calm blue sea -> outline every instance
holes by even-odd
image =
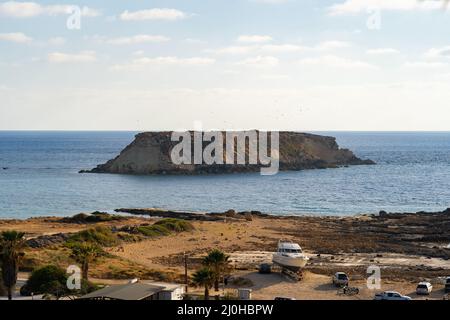
[[[362,213],[375,213],[381,210],[401,212],[427,210],[442,210],[450,206],[450,133],[382,133],[332,132],[320,133],[336,136],[341,147],[351,148],[358,156],[375,160],[379,164],[375,166],[357,166],[346,168],[292,172],[282,172],[275,176],[261,176],[257,174],[246,174],[199,176],[137,176],[94,174],[78,174],[79,169],[89,169],[114,157],[133,140],[135,132],[0,132],[0,218],[22,218],[46,215],[67,215],[98,210],[108,211],[121,207],[155,207],[180,210],[221,211],[233,208],[239,210],[254,210],[282,214],[350,215]]]

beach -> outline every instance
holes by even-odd
[[[231,277],[247,279],[244,283],[252,289],[254,299],[271,299],[281,295],[299,299],[372,299],[376,291],[395,290],[418,299],[414,294],[416,283],[426,280],[434,284],[434,291],[427,299],[440,299],[444,296],[442,278],[450,275],[450,209],[441,212],[429,213],[368,214],[351,217],[325,216],[274,216],[257,212],[241,212],[229,211],[225,213],[195,214],[188,212],[166,212],[191,223],[194,230],[150,238],[127,239],[103,248],[109,254],[95,262],[91,267],[91,276],[98,283],[122,283],[133,278],[183,283],[184,255],[187,255],[189,275],[193,273],[200,265],[201,258],[211,250],[217,248],[229,255],[232,268]],[[38,265],[53,263],[65,268],[72,263],[61,236],[101,226],[116,231],[132,226],[150,225],[162,219],[154,215],[164,215],[165,210],[142,209],[140,215],[124,215],[120,220],[95,223],[73,223],[58,217],[42,217],[23,220],[0,220],[0,230],[19,230],[25,232],[29,241],[34,239],[33,248],[26,249],[26,257],[21,276],[26,278],[29,271]],[[271,252],[275,251],[279,239],[291,240],[300,244],[310,260],[305,269],[303,280],[296,282],[283,276],[277,272],[268,275],[258,274],[259,263],[270,262]],[[346,272],[350,277],[352,285],[360,288],[360,294],[351,297],[337,294],[337,289],[331,285],[331,276],[338,271]],[[377,266],[381,268],[381,289],[369,290],[366,284],[368,266]],[[240,286],[230,284],[225,290],[233,290]],[[202,291],[193,287],[189,291],[193,293]]]

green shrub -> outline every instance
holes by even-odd
[[[189,222],[184,220],[172,218],[166,218],[168,219],[163,219],[155,223],[154,225],[157,225],[162,226],[171,231],[176,232],[181,232],[190,231],[194,229],[193,225]]]
[[[39,294],[50,295],[58,298],[69,295],[76,295],[85,294],[97,290],[97,286],[85,280],[81,280],[81,290],[68,290],[67,283],[68,275],[64,269],[54,265],[48,265],[34,270],[24,286],[21,287],[20,292],[21,296],[29,296],[32,294]]]
[[[101,222],[118,221],[126,219],[125,217],[117,215],[112,215],[104,212],[100,212],[96,211],[87,216],[86,219],[87,222]]]
[[[49,265],[41,268],[35,269],[26,283],[20,290],[21,295],[28,296],[32,294],[51,294],[59,297],[63,295],[68,293],[67,285],[66,284],[67,280],[67,276],[66,272],[61,268],[53,265]]]
[[[181,232],[193,230],[194,228],[192,224],[186,221],[178,219],[170,218],[166,218],[168,219],[163,219],[157,222],[152,225],[142,225],[137,228],[137,232],[142,234],[148,237],[156,237],[169,235],[174,232],[178,233]]]
[[[96,223],[103,222],[118,221],[126,219],[126,217],[121,216],[117,215],[113,215],[103,212],[99,212],[97,211],[90,214],[86,214],[82,213],[75,215],[71,217],[62,218],[61,221],[65,223]]]
[[[117,245],[119,241],[117,236],[112,232],[110,228],[98,226],[94,228],[83,230],[71,236],[66,242],[67,245],[70,246],[77,243],[83,242],[87,242],[99,245],[100,246],[107,246],[105,247]]]
[[[156,237],[168,235],[171,233],[170,230],[169,230],[163,226],[159,225],[152,225],[148,226],[139,226],[137,229],[138,232],[148,237]]]

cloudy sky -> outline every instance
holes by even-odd
[[[92,0],[87,2],[43,0],[39,2],[0,2],[0,130],[26,129],[31,130],[175,130],[201,126],[205,129],[248,129],[252,128],[296,130],[450,130],[450,9],[443,0],[213,0],[120,1]]]

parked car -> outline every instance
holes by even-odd
[[[342,287],[344,286],[348,286],[349,282],[349,277],[343,272],[338,272],[333,276],[332,281],[333,285]]]
[[[271,273],[272,265],[267,263],[264,263],[259,266],[259,273],[264,274],[269,274]]]
[[[296,300],[295,298],[285,297],[275,297],[274,300],[279,301],[285,301]]]
[[[374,300],[382,300],[399,301],[403,301],[412,300],[412,298],[408,296],[404,296],[397,292],[393,291],[386,291],[384,292],[375,294]]]
[[[421,295],[428,295],[432,292],[433,286],[428,282],[420,282],[417,287],[416,290],[416,294]]]
[[[450,277],[447,277],[445,281],[445,293],[446,293],[450,292]]]

